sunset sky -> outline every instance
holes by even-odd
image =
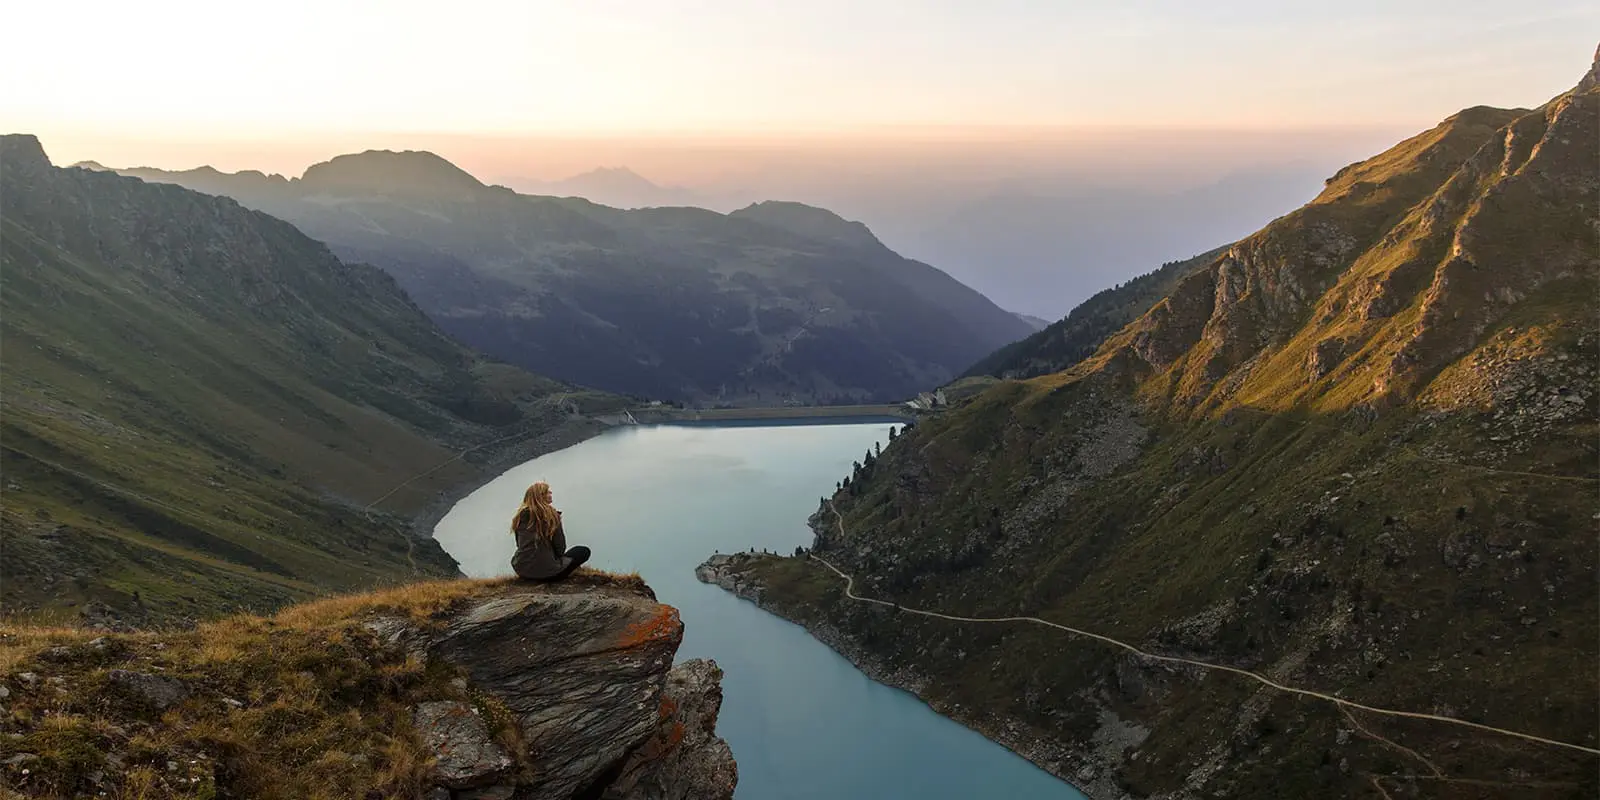
[[[57,0],[7,9],[8,42],[0,52],[0,122],[9,131],[38,133],[59,163],[85,158],[170,167],[260,168],[297,174],[307,164],[341,151],[455,137],[820,137],[847,140],[981,137],[995,132],[1123,127],[1165,129],[1424,127],[1467,105],[1535,105],[1571,85],[1592,52],[1600,25],[1600,3],[1560,0],[1510,4],[1501,0],[1195,3],[1182,0],[1055,1],[653,0],[382,2],[80,2]]]

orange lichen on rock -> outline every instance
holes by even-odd
[[[645,762],[658,761],[665,758],[681,745],[686,735],[686,729],[681,721],[674,720],[671,725],[658,730],[636,753],[635,758]]]
[[[675,644],[681,641],[683,629],[678,610],[673,607],[665,605],[658,605],[655,612],[648,619],[631,624],[623,631],[619,641],[620,646],[629,648],[637,647],[654,642],[669,642]]]

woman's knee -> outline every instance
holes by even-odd
[[[591,551],[588,547],[579,545],[571,548],[565,554],[575,562],[582,563],[588,560],[591,555]]]

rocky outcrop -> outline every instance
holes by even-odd
[[[180,702],[190,694],[188,688],[183,682],[171,677],[118,669],[109,671],[108,678],[110,683],[156,711],[163,711]]]
[[[737,769],[729,745],[715,734],[715,725],[722,702],[721,671],[712,660],[696,659],[679,665],[669,673],[662,707],[664,715],[653,737],[633,754],[603,796],[609,800],[696,800],[703,797],[725,797],[724,790],[730,793],[737,780]]]
[[[503,580],[426,582],[297,606],[272,617],[240,615],[186,629],[99,634],[85,629],[0,626],[0,797],[141,797],[153,800],[202,797],[370,797],[451,800],[731,800],[738,774],[730,749],[716,734],[723,672],[710,660],[673,663],[684,629],[678,615],[637,579],[585,572],[552,587]]]
[[[416,725],[435,754],[434,779],[439,787],[455,791],[503,789],[523,800],[601,797],[629,800],[680,798],[731,798],[738,775],[729,748],[714,732],[721,701],[720,670],[712,661],[696,660],[672,667],[684,628],[675,608],[657,603],[648,589],[597,588],[566,592],[514,588],[472,603],[442,620],[437,631],[423,630],[395,617],[374,623],[389,641],[459,670],[468,695],[482,699],[478,705],[446,700],[424,702],[415,709]]]
[[[763,554],[746,553],[717,554],[710,557],[696,568],[695,573],[697,579],[704,583],[716,585],[742,598],[759,602],[761,587],[759,581],[752,579],[747,570],[753,561],[770,557]]]

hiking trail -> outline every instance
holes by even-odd
[[[1599,749],[1446,716],[1372,706],[1340,698],[1331,694],[1286,685],[1251,671],[1231,666],[1175,656],[1168,656],[1147,652],[1132,644],[1107,636],[1030,616],[986,617],[982,618],[953,615],[909,607],[888,601],[860,596],[854,592],[852,577],[824,559],[809,553],[810,558],[820,563],[845,580],[845,595],[855,601],[890,607],[904,613],[959,622],[983,624],[1014,623],[1029,623],[1041,625],[1108,644],[1153,661],[1178,664],[1239,675],[1281,692],[1326,701],[1344,709],[1354,709],[1382,716],[1438,722],[1600,756]],[[836,519],[841,537],[846,535],[843,517],[831,499],[828,504]]]

